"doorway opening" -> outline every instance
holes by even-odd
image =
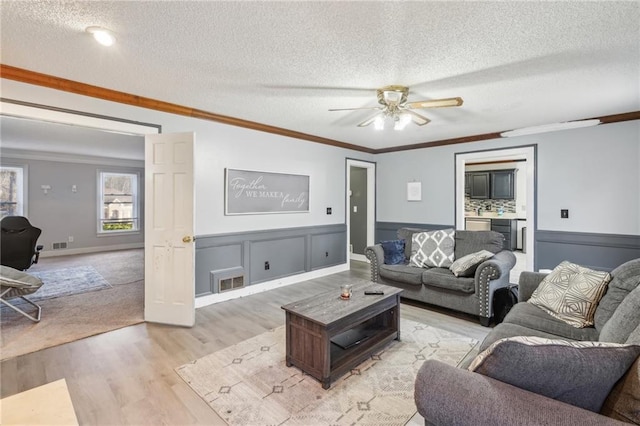
[[[347,247],[348,259],[366,262],[368,261],[364,253],[365,248],[374,243],[375,229],[375,185],[376,163],[357,160],[347,159],[346,170],[346,201]]]
[[[460,153],[455,155],[456,207],[455,213],[456,221],[456,229],[466,229],[466,220],[471,215],[475,220],[478,214],[477,209],[470,208],[465,201],[465,173],[481,164],[485,164],[484,168],[505,168],[497,165],[506,162],[512,162],[519,165],[512,168],[517,169],[515,189],[525,192],[525,196],[514,197],[513,215],[501,216],[496,217],[512,217],[517,220],[517,227],[514,231],[518,233],[515,246],[523,251],[516,251],[516,256],[519,260],[516,271],[529,270],[536,270],[534,237],[537,226],[537,211],[536,204],[537,200],[536,187],[537,165],[536,161],[537,145],[528,145],[519,147]],[[500,210],[502,211],[504,207],[501,203]],[[488,218],[493,215],[489,213]]]
[[[90,268],[98,272],[114,287],[124,288],[133,282],[140,283],[144,278],[143,242],[139,241],[132,232],[117,229],[113,235],[96,235],[96,225],[90,220],[97,220],[98,213],[95,193],[97,185],[98,170],[135,171],[139,177],[144,176],[144,135],[160,132],[161,126],[54,107],[7,99],[2,99],[2,112],[0,120],[8,125],[3,127],[3,154],[9,153],[3,160],[24,163],[35,162],[41,170],[32,165],[24,169],[48,178],[49,194],[40,190],[40,185],[30,187],[30,207],[26,214],[33,217],[38,200],[45,202],[56,202],[56,206],[69,207],[69,214],[57,214],[59,220],[74,223],[78,233],[65,228],[62,232],[56,222],[42,225],[40,219],[35,225],[43,228],[43,236],[47,234],[46,247],[38,265],[34,265],[33,271],[48,269],[63,270],[70,275],[75,269]],[[144,306],[142,288],[130,291],[140,303],[136,310],[142,313]],[[41,165],[41,161],[54,161],[60,164],[68,163],[72,166],[65,171],[58,166]],[[53,251],[57,244],[51,241],[64,241],[65,250]],[[81,212],[78,206],[89,209],[94,219]],[[108,245],[104,245],[105,238],[117,238]],[[139,196],[143,199],[144,187],[139,185]],[[135,313],[132,306],[127,312]],[[77,249],[74,244],[81,243]]]

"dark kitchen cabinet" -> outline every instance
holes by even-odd
[[[471,177],[472,173],[465,173],[465,194],[466,196],[470,196],[471,192]]]
[[[491,194],[490,193],[490,172],[474,172],[470,174],[470,198],[479,199],[489,199]]]
[[[508,170],[492,171],[491,174],[491,199],[514,199],[515,191],[514,192],[515,182],[515,170],[513,169]]]
[[[513,219],[491,219],[491,230],[504,234],[505,239],[502,247],[506,250],[512,251],[516,249],[517,245],[517,220]]]

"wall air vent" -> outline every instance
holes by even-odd
[[[219,286],[220,292],[225,292],[223,291],[231,290],[244,287],[244,275],[233,277],[219,280]]]
[[[58,242],[52,244],[52,249],[55,250],[62,249],[66,249],[67,247],[67,242]]]
[[[234,267],[225,269],[210,271],[211,293],[219,293],[233,290],[245,287],[246,283],[244,267]]]

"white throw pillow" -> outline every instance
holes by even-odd
[[[477,268],[484,261],[494,256],[494,253],[487,250],[482,250],[477,252],[467,255],[455,260],[449,269],[453,272],[456,277],[462,276],[463,277],[469,277],[474,275]]]
[[[602,271],[597,271],[577,265],[567,261],[563,262],[544,278],[532,295],[529,302],[537,306],[552,316],[561,320],[577,328],[589,327],[593,325],[594,314],[598,304],[605,292],[611,277],[609,273]]]

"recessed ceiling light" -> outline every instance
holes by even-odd
[[[564,130],[595,126],[596,126],[602,123],[599,119],[587,119],[589,120],[570,121],[523,128],[513,130],[500,133],[502,137],[511,137],[536,134]]]
[[[97,26],[91,26],[86,28],[86,32],[92,34],[95,40],[99,43],[105,46],[112,46],[115,42],[115,38],[113,34],[110,30]]]

